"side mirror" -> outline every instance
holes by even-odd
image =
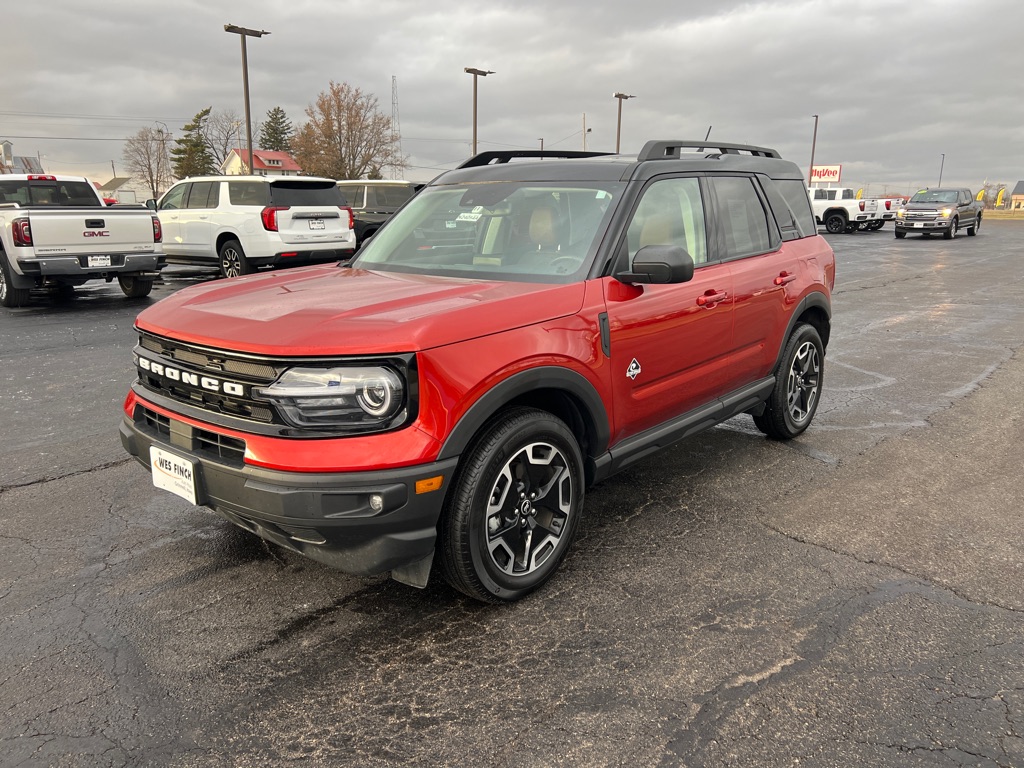
[[[635,255],[631,272],[617,273],[616,278],[625,283],[670,284],[687,282],[692,279],[694,271],[694,262],[685,249],[676,245],[650,245],[642,248]]]
[[[156,211],[156,199],[146,199],[145,205],[148,209]]]

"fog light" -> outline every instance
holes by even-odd
[[[371,494],[369,498],[369,504],[372,510],[378,513],[382,511],[384,507],[384,503],[383,496],[379,494]]]

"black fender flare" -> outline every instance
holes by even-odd
[[[7,264],[6,275],[11,287],[17,289],[29,289],[36,288],[37,282],[35,278],[22,275],[15,271],[13,266],[8,258],[2,243],[0,243],[0,260],[4,260]]]
[[[813,291],[804,297],[799,303],[791,315],[788,325],[778,352],[776,362],[772,369],[773,374],[778,371],[789,338],[800,319],[808,309],[821,309],[830,322],[832,314],[830,302],[826,295],[819,291]],[[827,333],[822,340],[826,348],[828,343]]]
[[[541,389],[561,390],[575,397],[587,412],[583,415],[593,427],[595,444],[589,447],[595,455],[605,451],[610,440],[610,426],[607,411],[603,400],[591,382],[581,374],[570,369],[557,366],[542,366],[517,373],[501,381],[477,400],[461,418],[445,439],[438,457],[439,461],[456,457],[462,454],[479,431],[503,406],[519,397]]]

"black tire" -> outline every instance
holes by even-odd
[[[958,219],[954,217],[951,222],[949,227],[943,231],[943,238],[948,240],[952,239],[956,236],[958,227]]]
[[[848,223],[844,229],[844,233],[849,234],[856,232],[860,229],[860,225],[856,223]]]
[[[865,227],[868,231],[877,231],[881,229],[884,225],[885,221],[883,220],[877,220],[868,223]]]
[[[897,229],[896,231],[895,229],[895,238],[898,239],[904,239],[907,235],[906,231],[901,230]]]
[[[222,245],[219,251],[219,263],[221,275],[225,277],[234,277],[249,274],[253,271],[238,240],[227,240]]]
[[[974,223],[967,227],[967,232],[968,236],[975,236],[980,228],[982,218],[980,213],[976,218]]]
[[[67,283],[59,283],[51,289],[53,296],[60,301],[70,301],[76,298],[77,296],[74,285]]]
[[[456,473],[442,514],[440,532],[441,567],[445,580],[460,592],[483,602],[498,603],[518,600],[544,584],[553,574],[571,545],[583,505],[584,479],[581,451],[574,435],[562,421],[548,412],[527,408],[517,408],[500,415],[486,427],[467,451]]]
[[[13,286],[12,274],[4,253],[0,249],[0,306],[11,308],[23,307],[29,303],[31,291],[27,288],[17,288]]]
[[[847,219],[842,213],[834,212],[826,216],[824,223],[825,228],[828,233],[833,234],[843,233],[847,226]]]
[[[142,298],[147,296],[151,293],[154,283],[153,279],[130,276],[119,275],[118,280],[119,286],[126,297],[131,298]]]
[[[824,369],[824,349],[820,336],[815,328],[809,324],[798,323],[788,340],[780,366],[775,376],[776,382],[772,394],[765,403],[764,411],[754,418],[755,426],[770,438],[778,440],[792,439],[807,429],[814,417],[820,398]]]

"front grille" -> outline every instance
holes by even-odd
[[[911,221],[933,221],[938,218],[938,214],[933,211],[906,211],[904,214],[904,219]]]
[[[229,463],[239,464],[243,462],[246,448],[244,440],[239,439],[204,430],[196,429],[194,435],[197,452],[214,454]]]
[[[202,348],[142,333],[138,353],[150,366],[149,371],[140,365],[138,369],[139,379],[143,386],[151,392],[210,413],[266,424],[275,424],[275,414],[268,404],[255,398],[253,394],[254,390],[271,384],[285,369],[262,361],[248,359],[242,356]],[[173,375],[166,375],[169,368],[174,370]],[[145,356],[141,351],[153,353]]]

